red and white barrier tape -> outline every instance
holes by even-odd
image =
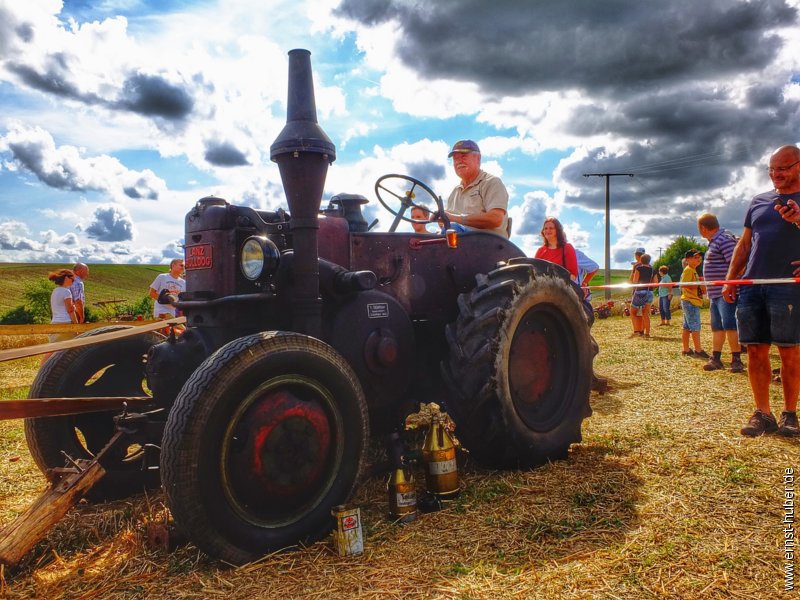
[[[783,284],[800,283],[800,277],[792,278],[762,279],[747,279],[717,280],[705,281],[707,280],[680,282],[660,283],[625,283],[605,285],[599,285],[583,286],[583,289],[623,289],[646,288],[653,288],[663,286],[673,287],[694,286],[703,286],[708,287],[712,286],[733,285],[760,285]]]

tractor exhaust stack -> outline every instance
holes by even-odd
[[[321,300],[319,294],[318,252],[317,231],[319,227],[318,216],[328,167],[335,159],[335,147],[317,122],[315,100],[309,50],[295,49],[289,52],[289,75],[286,125],[270,148],[270,158],[278,165],[291,217],[290,223],[293,239],[294,257],[295,297],[293,303],[293,323],[296,330],[311,336],[321,337]]]

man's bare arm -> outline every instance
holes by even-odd
[[[494,208],[486,212],[468,214],[464,215],[449,212],[445,213],[452,222],[479,229],[496,229],[501,227],[505,213],[504,209]]]
[[[84,323],[85,321],[84,303],[82,299],[77,299],[74,303],[76,314],[78,318],[78,323]]]

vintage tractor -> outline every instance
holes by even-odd
[[[478,462],[496,468],[528,467],[565,457],[571,444],[580,441],[582,420],[591,414],[589,400],[595,344],[590,334],[592,310],[563,267],[528,257],[508,239],[486,232],[403,233],[395,230],[412,205],[426,205],[446,222],[441,199],[427,185],[409,176],[382,176],[374,186],[378,201],[396,216],[389,232],[371,232],[360,210],[367,198],[352,194],[336,194],[320,212],[327,167],[335,160],[335,147],[317,123],[309,52],[293,49],[290,58],[287,124],[271,147],[271,159],[278,163],[289,210],[261,211],[214,197],[201,198],[185,219],[186,290],[176,302],[188,321],[181,336],[151,333],[55,353],[44,365],[32,389],[31,397],[144,397],[140,412],[102,412],[29,418],[25,424],[28,445],[43,471],[64,467],[64,452],[74,461],[100,455],[106,474],[90,492],[96,497],[118,496],[161,481],[176,525],[207,554],[232,563],[249,562],[272,550],[319,538],[332,528],[331,508],[347,501],[363,476],[369,436],[396,431],[423,401],[442,405],[457,425],[456,436]]]

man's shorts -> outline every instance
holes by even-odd
[[[701,328],[700,313],[700,308],[692,304],[688,301],[682,299],[681,306],[683,313],[683,329],[692,332],[699,332]]]
[[[740,286],[736,314],[740,344],[773,344],[779,346],[793,346],[800,345],[800,284],[775,284],[764,285]]]
[[[727,303],[722,297],[710,299],[710,322],[712,331],[732,331],[737,330],[736,313],[737,302]]]

